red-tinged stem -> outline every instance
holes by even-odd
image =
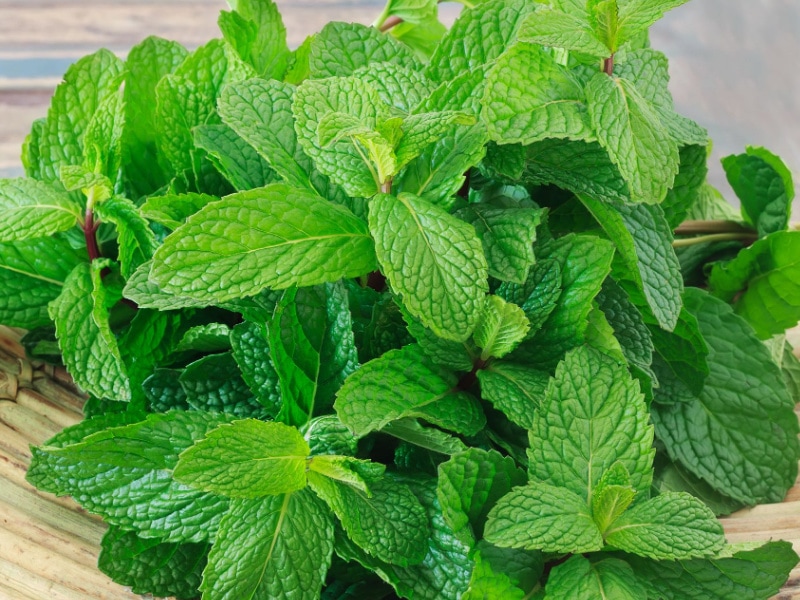
[[[474,364],[472,370],[461,377],[457,383],[456,388],[461,391],[468,391],[477,381],[477,372],[487,367],[488,362],[478,358]]]
[[[93,210],[87,209],[83,226],[83,231],[86,243],[88,254],[91,262],[102,257],[96,235],[99,224],[95,222]]]
[[[403,19],[396,16],[392,16],[386,19],[386,21],[378,28],[382,32],[386,32],[403,22]]]
[[[613,76],[614,62],[614,54],[604,60],[603,65],[603,71],[609,76]]]
[[[367,281],[366,286],[378,292],[382,292],[386,289],[387,285],[385,276],[379,271],[373,271],[367,275]]]

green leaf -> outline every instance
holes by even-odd
[[[475,557],[475,566],[471,575],[469,587],[459,600],[486,600],[492,598],[502,598],[506,600],[525,600],[525,592],[515,585],[507,574],[501,571],[496,572],[489,561],[484,560],[479,552]]]
[[[671,229],[676,228],[686,219],[689,210],[695,203],[700,195],[708,173],[707,158],[707,147],[698,145],[692,145],[680,147],[680,165],[673,187],[668,193],[661,205]]]
[[[452,125],[471,126],[476,124],[477,120],[468,114],[456,111],[441,111],[429,113],[416,113],[402,119],[402,134],[396,146],[395,151],[397,158],[397,170],[401,169],[414,159],[421,155],[429,146],[437,142],[450,133]]]
[[[612,162],[616,165],[629,187],[631,200],[651,204],[659,204],[673,185],[679,164],[678,148],[660,121],[658,116],[634,85],[625,79],[611,77],[599,72],[587,83],[586,92],[591,120],[601,146],[606,149]]]
[[[437,16],[437,0],[389,0],[382,14],[376,22],[376,27],[382,25],[388,17],[393,16],[409,23],[417,24]]]
[[[150,415],[145,421],[123,426],[109,428],[108,417],[99,417],[97,433],[79,427],[74,434],[65,434],[66,445],[55,439],[36,451],[30,478],[40,489],[61,495],[68,494],[89,511],[101,515],[109,524],[137,531],[139,536],[172,543],[197,542],[213,539],[222,516],[228,509],[227,499],[191,489],[175,481],[171,476],[180,452],[205,436],[206,432],[231,419],[221,414],[176,411],[165,414]]]
[[[171,230],[176,229],[185,222],[188,217],[194,214],[211,202],[219,200],[219,198],[211,195],[195,193],[155,196],[149,197],[140,208],[140,214],[144,217],[161,225]]]
[[[630,0],[619,2],[618,44],[621,45],[637,36],[657,21],[667,12],[686,3],[689,0]]]
[[[288,291],[277,305],[269,331],[269,344],[274,366],[280,380],[282,404],[279,420],[298,426],[304,425],[316,414],[328,412],[332,405],[335,395],[346,379],[357,368],[358,360],[345,288],[340,283]]]
[[[505,457],[494,451],[486,451],[475,448],[470,448],[464,452],[454,455],[446,462],[439,465],[437,495],[444,519],[452,529],[455,536],[468,547],[474,547],[477,541],[483,537],[483,530],[487,515],[501,497],[506,495],[513,487],[526,484],[526,474],[518,468],[510,457]]]
[[[186,394],[188,403],[193,409],[224,412],[240,417],[267,418],[270,414],[270,407],[265,408],[252,394],[250,390],[239,374],[235,361],[230,352],[206,356],[189,364],[180,376],[180,382]]]
[[[148,401],[150,412],[167,412],[171,410],[190,410],[185,393],[179,381],[180,370],[159,368],[154,370],[150,376],[142,383],[143,391]]]
[[[379,262],[394,291],[402,295],[403,303],[409,311],[440,337],[457,341],[465,341],[476,327],[488,288],[486,261],[479,241],[473,228],[419,197],[403,193],[396,197],[385,194],[377,195],[370,203],[370,230],[374,237]],[[413,266],[406,260],[410,255],[416,257]]]
[[[53,188],[49,185],[32,179],[20,178],[0,180],[0,242],[15,242],[33,238],[48,236],[58,232],[65,231],[77,225],[81,217],[81,208],[70,196]]]
[[[748,146],[745,154],[727,156],[721,160],[728,180],[742,204],[742,213],[748,221],[756,227],[760,237],[787,229],[794,197],[794,186],[791,173],[782,160],[764,148]]]
[[[58,180],[61,167],[69,165],[82,165],[84,158],[84,136],[96,111],[109,97],[117,93],[122,81],[123,62],[108,50],[100,50],[93,54],[86,56],[70,66],[64,76],[64,81],[56,88],[47,117],[38,135],[38,148],[36,152],[39,162],[37,170],[38,176],[42,181],[51,182]]]
[[[207,323],[209,324],[195,326],[188,329],[183,335],[175,348],[175,352],[224,352],[231,349],[230,336],[230,328],[226,325],[222,323]]]
[[[550,47],[561,48],[598,58],[606,58],[613,54],[615,48],[609,48],[607,41],[602,41],[592,27],[585,11],[582,15],[571,14],[551,7],[540,7],[525,19],[518,32],[518,38],[523,41]]]
[[[534,414],[543,399],[550,377],[548,373],[523,365],[500,361],[493,361],[489,366],[478,371],[477,376],[480,383],[481,394],[482,398],[491,402],[495,408],[504,413],[511,421],[524,429],[532,428]]]
[[[234,13],[222,11],[218,22],[223,35],[244,61],[252,66],[260,77],[281,79],[287,69],[290,53],[286,40],[286,30],[277,6],[270,0],[237,0]]]
[[[192,598],[196,597],[206,562],[208,544],[181,544],[163,543],[159,540],[141,538],[134,532],[111,526],[103,538],[101,551],[98,561],[98,568],[116,582],[129,588],[136,594],[153,594],[157,596],[174,596],[178,598]]]
[[[424,427],[414,418],[396,420],[386,425],[381,431],[394,437],[424,449],[446,455],[450,455],[465,451],[467,447],[460,439],[435,428]]]
[[[401,42],[412,50],[419,61],[425,63],[429,61],[439,43],[448,30],[437,17],[431,18],[419,23],[402,22],[391,29],[390,34],[396,39]]]
[[[294,285],[307,286],[368,273],[376,268],[373,243],[364,223],[345,209],[329,202],[312,193],[282,184],[274,184],[263,188],[230,195],[203,208],[169,236],[155,254],[150,278],[168,292],[201,300],[222,301],[251,295],[267,287],[281,289]]]
[[[105,222],[113,223],[117,230],[119,251],[117,259],[121,266],[121,273],[126,279],[140,266],[152,258],[157,246],[154,234],[134,203],[124,197],[113,197],[97,206],[96,213]]]
[[[516,305],[505,301],[501,297],[494,295],[488,295],[486,301],[483,312],[473,335],[474,341],[478,347],[482,348],[481,360],[487,361],[490,357],[501,358],[513,350],[525,338],[529,328],[529,323],[522,309]]]
[[[800,274],[800,232],[786,232],[780,231],[770,235],[741,250],[734,259],[725,263],[715,263],[709,278],[709,285],[716,296],[733,303],[735,312],[749,322],[760,338],[766,339],[795,326],[800,318],[800,300],[797,293]]]
[[[398,350],[387,352],[381,357],[367,363],[348,377],[336,396],[335,409],[341,420],[359,437],[380,429],[392,421],[407,417],[419,417],[443,428],[467,435],[475,434],[484,426],[485,419],[476,400],[456,388],[457,377],[445,369],[431,365],[425,358],[419,346],[411,345]]]
[[[682,306],[681,295],[684,290],[679,261],[672,246],[673,237],[671,227],[667,222],[662,209],[658,206],[640,204],[608,203],[600,202],[586,196],[580,196],[581,201],[589,210],[617,247],[618,255],[625,266],[625,275],[631,278],[643,293],[653,314],[662,328],[670,331],[676,327]]]
[[[0,288],[3,292],[0,296],[0,320],[5,325],[30,329],[50,324],[50,318],[48,314],[48,304],[59,296],[62,290],[64,281],[77,265],[88,260],[85,252],[76,250],[65,240],[59,237],[44,237],[10,243],[0,243]]]
[[[148,261],[140,266],[137,270],[132,273],[123,290],[123,296],[135,302],[139,308],[149,308],[161,310],[175,310],[185,308],[202,308],[210,305],[212,301],[199,301],[191,298],[169,294],[165,292],[156,284],[148,280],[153,261]]]
[[[727,496],[752,504],[780,501],[796,479],[798,448],[797,438],[798,426],[792,401],[769,351],[757,338],[747,323],[735,314],[727,304],[697,289],[688,289],[684,299],[687,310],[697,318],[700,330],[709,348],[708,363],[709,373],[701,393],[690,401],[667,406],[654,404],[652,417],[660,440],[664,443],[671,458]],[[746,373],[746,385],[741,382]]]
[[[311,77],[315,79],[330,77],[341,77],[351,75],[358,69],[377,63],[391,62],[414,68],[417,62],[410,50],[390,37],[373,28],[354,23],[329,22],[312,40],[309,64]]]
[[[630,484],[630,476],[622,463],[617,462],[606,471],[592,493],[591,510],[592,517],[599,530],[605,539],[606,533],[610,525],[616,521],[628,508],[636,496],[636,491]]]
[[[699,500],[686,493],[667,492],[645,501],[638,503],[611,524],[604,534],[606,543],[623,551],[660,560],[685,559],[712,556],[723,548],[725,541],[722,525],[716,519],[712,511]]]
[[[553,57],[538,45],[520,42],[516,44],[499,58],[489,74],[486,91],[482,101],[484,106],[491,139],[505,144],[519,142],[526,145],[547,138],[590,139],[595,136],[592,132],[582,87],[572,76],[569,71],[557,63]],[[529,73],[532,77],[521,78],[517,75],[521,72]],[[545,11],[536,11],[535,16]]]
[[[531,357],[534,367],[548,369],[556,364],[563,356],[565,352],[583,343],[593,300],[609,272],[614,252],[613,245],[609,242],[593,236],[570,234],[539,248],[538,259],[553,259],[560,267],[562,289],[555,306],[536,335],[518,348],[513,357]]]
[[[301,489],[306,486],[306,464],[310,450],[302,436],[296,429],[277,422],[264,422],[251,419],[223,425],[207,434],[205,438],[181,453],[173,474],[177,481],[197,489],[233,498],[256,498],[267,495],[287,494]]]
[[[591,562],[583,556],[573,556],[564,563],[553,568],[547,583],[545,600],[557,600],[563,598],[580,598],[584,600],[639,600],[648,597],[642,584],[629,565],[624,561],[614,558],[606,558],[597,562]]]
[[[474,68],[488,64],[497,59],[514,40],[518,29],[525,16],[534,11],[535,5],[524,0],[499,0],[492,2],[483,3],[472,8],[464,10],[438,46],[425,71],[429,78],[438,82],[448,81]]]
[[[305,428],[305,437],[311,449],[312,455],[316,456],[320,454],[354,456],[358,451],[358,440],[333,413],[312,419]]]
[[[107,261],[94,261],[91,266],[87,263],[76,266],[65,281],[60,295],[48,305],[50,317],[55,323],[57,336],[65,364],[79,386],[87,392],[97,397],[123,401],[131,400],[131,390],[125,366],[122,361],[116,338],[109,323],[109,308],[106,304],[107,292],[101,277],[101,272],[107,265]]]
[[[603,312],[614,332],[614,336],[619,342],[623,354],[628,363],[647,371],[652,363],[654,348],[652,337],[638,308],[633,304],[628,295],[614,280],[609,278],[603,283],[603,288],[597,298],[598,307]]]
[[[344,485],[312,472],[309,476],[309,482],[312,488],[330,507],[337,516],[350,539],[379,560],[404,567],[421,563],[427,551],[426,542],[430,534],[425,510],[408,487],[385,477],[369,482],[370,497],[348,485]]]
[[[472,370],[476,358],[474,348],[469,342],[457,342],[440,338],[400,306],[402,315],[406,322],[408,331],[418,343],[427,357],[435,363],[454,370],[468,372]]]
[[[208,153],[208,157],[217,169],[231,184],[237,190],[242,191],[265,186],[280,179],[266,161],[243,139],[229,126],[222,124],[215,125],[202,125],[194,128],[194,138],[196,146],[203,149]]]
[[[224,517],[215,543],[211,551],[201,587],[204,599],[225,600],[240,600],[244,598],[290,598],[294,600],[317,600],[332,556],[334,527],[328,509],[309,489],[291,494],[254,499],[233,501],[230,510]]]
[[[520,285],[512,282],[504,283],[498,288],[497,293],[506,300],[520,306],[525,313],[530,323],[528,338],[533,337],[541,328],[555,308],[562,291],[562,282],[560,262],[554,259],[541,259],[529,270],[526,280]]]
[[[260,403],[266,407],[272,415],[277,415],[280,409],[281,403],[280,385],[279,378],[272,361],[265,327],[250,321],[246,321],[235,326],[229,335],[234,358],[245,382],[258,399]]]
[[[606,470],[618,461],[629,471],[633,488],[646,495],[652,481],[653,445],[653,427],[649,423],[649,414],[638,384],[624,367],[596,350],[583,346],[568,353],[549,385],[544,400],[534,418],[534,425],[530,432],[529,473],[533,479],[568,489],[582,498],[587,505],[591,502],[592,492]]]
[[[173,72],[184,60],[188,53],[179,43],[150,36],[132,48],[128,54],[125,64],[124,102],[125,118],[125,126],[123,134],[123,166],[126,178],[133,191],[133,197],[147,195],[164,186],[170,181],[168,175],[158,162],[156,144],[156,87],[161,78]]]
[[[382,102],[405,113],[410,113],[427,98],[436,86],[420,72],[410,67],[390,62],[371,64],[358,70],[353,74],[374,88]]]
[[[92,172],[104,174],[116,183],[119,178],[122,161],[124,120],[123,94],[119,91],[108,96],[97,108],[89,123],[83,138],[84,154],[83,166]]]
[[[65,166],[61,167],[60,178],[66,191],[74,191],[79,190],[88,198],[91,196],[95,205],[105,201],[113,195],[113,191],[114,185],[106,175],[92,171],[82,166]]]
[[[482,243],[489,270],[489,275],[504,281],[523,283],[527,278],[529,269],[535,261],[533,245],[536,239],[536,228],[541,220],[542,210],[527,208],[501,207],[483,203],[471,204],[457,212],[456,216],[473,226]]]
[[[369,499],[373,497],[371,489],[371,484],[380,479],[385,472],[385,465],[364,460],[356,459],[349,456],[340,456],[328,454],[313,456],[308,460],[307,467],[310,479],[309,484],[313,486],[317,479],[334,480],[340,484],[350,487],[364,495]],[[330,490],[323,481],[322,489],[330,491]],[[332,492],[334,496],[338,496],[338,492]],[[318,495],[323,496],[321,491]]]
[[[648,592],[648,596],[660,597],[666,600],[705,600],[712,598],[723,600],[762,600],[775,596],[786,582],[792,569],[797,565],[798,557],[789,542],[775,541],[766,543],[754,549],[729,546],[722,557],[714,559],[696,559],[684,561],[659,561],[631,556],[625,558],[639,575]]]
[[[538,549],[548,552],[561,553],[582,553],[600,550],[603,545],[603,539],[592,518],[590,510],[584,499],[567,489],[537,482],[515,489],[500,499],[487,516],[485,539],[493,544],[503,547],[523,548],[531,550]]]

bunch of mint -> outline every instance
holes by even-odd
[[[781,500],[797,477],[800,366],[783,334],[800,319],[800,232],[788,230],[793,183],[785,164],[761,147],[723,161],[742,206],[741,216],[706,182],[709,139],[704,128],[674,112],[665,57],[648,45],[647,27],[684,0],[491,0],[467,6],[449,32],[438,20],[436,0],[391,0],[374,27],[333,22],[290,52],[281,18],[272,0],[238,0],[218,19],[223,36],[190,53],[176,43],[149,37],[123,61],[102,50],[70,67],[45,119],[36,122],[22,152],[27,178],[0,181],[0,322],[29,329],[28,352],[51,357],[56,339],[63,362],[89,397],[86,420],[35,449],[28,479],[43,491],[70,495],[109,524],[99,568],[137,592],[212,600],[345,598],[482,599],[765,599],[777,592],[799,559],[787,542],[728,545],[717,517],[744,506]]]

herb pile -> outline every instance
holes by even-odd
[[[25,341],[30,355],[61,359],[88,396],[87,419],[35,449],[28,479],[43,491],[70,495],[109,524],[99,568],[137,592],[216,600],[256,598],[322,599],[765,599],[777,592],[799,559],[787,541],[728,546],[715,515],[782,498],[797,477],[800,367],[783,333],[800,319],[800,232],[788,230],[794,184],[782,161],[761,147],[723,161],[743,211],[738,215],[707,182],[708,132],[673,109],[665,55],[649,47],[647,28],[683,0],[493,0],[466,7],[449,32],[438,21],[435,0],[391,0],[374,27],[332,22],[292,52],[272,0],[238,0],[218,19],[223,36],[190,53],[174,42],[149,37],[122,60],[102,49],[70,67],[45,119],[36,122],[22,152],[27,178],[0,181],[0,322],[30,329]]]

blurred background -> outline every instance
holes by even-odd
[[[800,0],[694,0],[668,14],[652,31],[652,45],[668,54],[671,64],[671,88],[679,111],[707,127],[714,142],[711,180],[731,198],[718,158],[743,151],[746,145],[763,145],[781,156],[797,176],[800,171]],[[218,11],[227,7],[224,0],[0,0],[0,177],[21,175],[20,146],[33,120],[46,114],[50,96],[65,69],[79,57],[104,46],[124,56],[130,47],[151,34],[174,39],[192,48],[219,34],[216,25]],[[383,0],[276,0],[282,9],[292,48],[329,20],[372,22],[383,6]],[[460,5],[444,3],[440,8],[443,19],[449,23],[458,15]]]

